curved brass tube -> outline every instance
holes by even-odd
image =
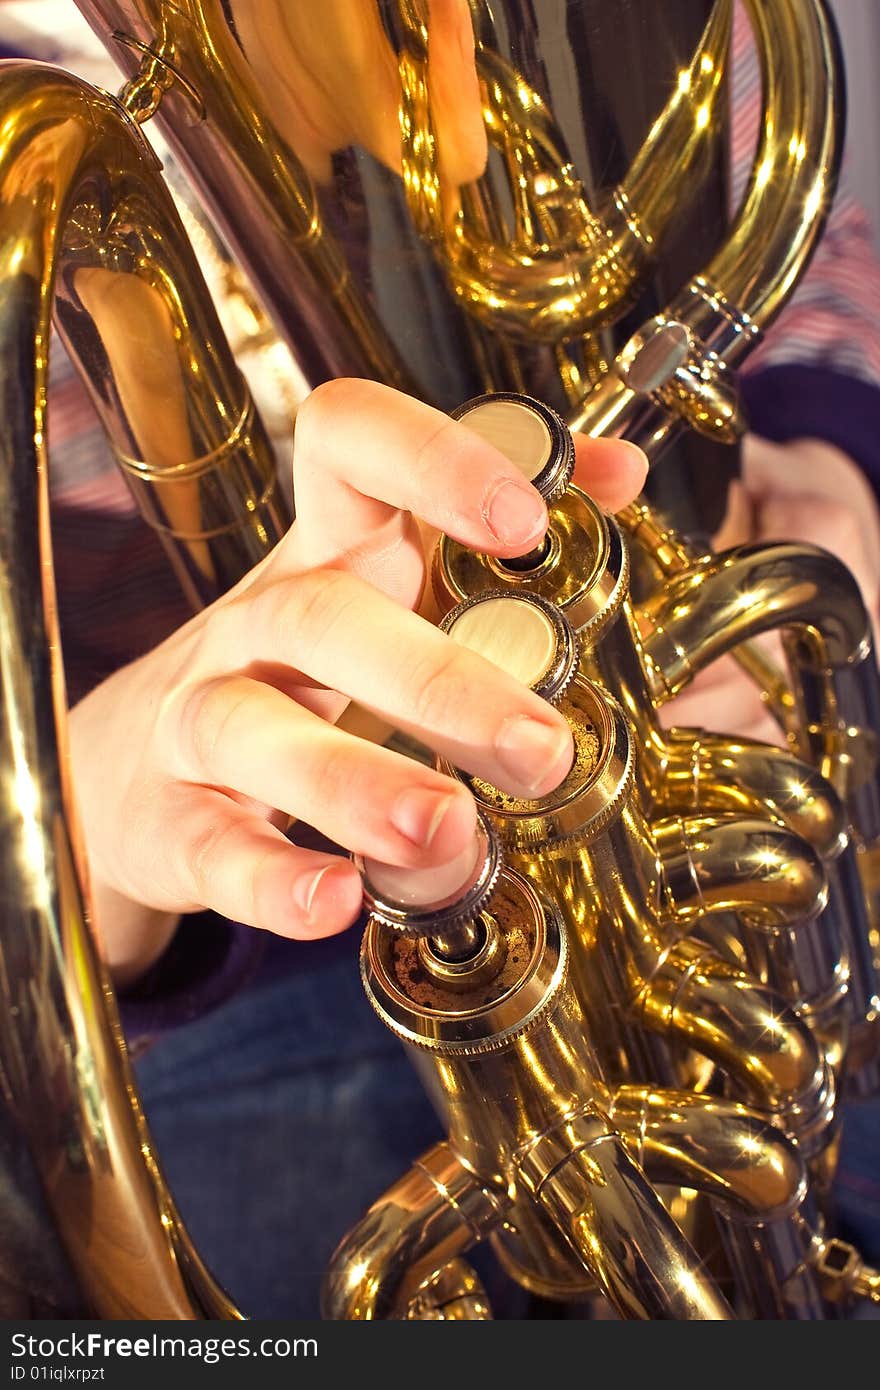
[[[617,520],[662,583],[685,570],[702,557],[702,552],[674,530],[642,496],[617,513]],[[757,644],[747,642],[740,645],[732,655],[758,686],[765,705],[783,732],[796,736],[798,731],[798,713],[794,697],[780,669],[768,659]]]
[[[611,1112],[634,1156],[652,1182],[687,1187],[709,1200],[732,1269],[730,1278],[738,1294],[737,1316],[823,1318],[822,1296],[811,1256],[816,1239],[804,1215],[811,1178],[799,1147],[764,1115],[737,1103],[715,1097],[659,1091],[651,1086],[623,1086],[614,1094]]]
[[[651,790],[662,808],[686,810],[768,810],[813,845],[825,858],[831,896],[816,947],[842,985],[847,971],[849,980],[839,1009],[833,1008],[818,1025],[833,1052],[846,1051],[847,1084],[865,1095],[874,1092],[880,1070],[877,1052],[877,1021],[880,1014],[880,973],[873,930],[870,874],[860,874],[880,833],[875,754],[867,746],[859,759],[851,756],[846,736],[835,737],[851,717],[873,727],[869,708],[840,708],[838,703],[863,685],[869,701],[877,690],[870,651],[852,667],[841,666],[830,684],[826,675],[801,666],[796,670],[797,698],[778,671],[769,669],[762,653],[745,642],[734,648],[732,653],[762,687],[767,705],[792,743],[800,739],[823,773],[784,750],[690,730],[660,731],[643,718],[647,730],[645,766]],[[633,541],[650,556],[663,581],[664,593],[676,578],[700,565],[683,541],[641,500],[618,517]],[[616,637],[613,670],[624,674],[627,687],[652,710],[653,705],[638,682],[647,659],[622,661],[630,644]],[[850,642],[858,629],[860,600],[847,584]],[[789,648],[795,661],[810,659],[794,636]],[[643,641],[636,630],[632,638],[639,652]],[[849,832],[850,816],[862,839]],[[831,778],[843,783],[844,800]],[[838,942],[842,960],[833,964]]]
[[[154,115],[192,182],[258,289],[279,330],[299,360],[306,361],[309,385],[337,376],[369,376],[405,390],[411,384],[406,366],[379,317],[349,270],[343,250],[322,215],[319,196],[294,149],[279,113],[280,100],[270,112],[260,92],[259,80],[218,0],[182,0],[172,5],[162,0],[77,0],[77,6],[130,80],[126,95],[137,120]],[[143,86],[153,95],[142,105]]]
[[[845,808],[833,786],[813,766],[792,756],[788,751],[775,746],[706,732],[702,730],[676,727],[663,735],[663,764],[659,787],[664,811],[698,814],[735,813],[744,816],[771,815],[808,843],[825,859],[837,857],[848,840]]]
[[[10,62],[3,64],[2,111],[5,135],[0,170],[8,331],[22,334],[10,351],[36,358],[34,384],[18,383],[28,399],[43,386],[48,339],[39,318],[54,305],[59,331],[89,391],[127,481],[146,519],[157,531],[195,607],[212,598],[238,580],[282,535],[289,520],[280,494],[273,452],[240,372],[226,345],[217,315],[150,148],[114,100],[61,70]]]
[[[730,1080],[751,1102],[782,1118],[787,1130],[796,1135],[805,1155],[821,1152],[829,1142],[835,1114],[835,1085],[812,1031],[775,992],[758,985],[753,978],[727,965],[701,944],[686,939],[670,950],[634,1005],[632,1013],[650,1027],[674,1036],[718,1062]]]
[[[652,833],[662,863],[665,887],[670,898],[676,925],[686,929],[706,913],[734,911],[745,921],[768,932],[816,918],[827,903],[827,881],[821,859],[809,843],[783,827],[756,819],[695,816],[670,818],[652,823]]]
[[[722,356],[729,367],[737,364],[751,347],[749,331],[765,331],[788,298],[816,246],[835,188],[843,130],[842,118],[843,88],[835,31],[824,3],[746,1],[761,63],[765,113],[752,175],[733,233],[701,276],[686,287],[671,306],[669,316],[689,325],[708,348]],[[797,53],[798,63],[782,65],[777,54]]]
[[[613,1091],[608,1115],[619,1128],[629,1149],[652,1183],[682,1185],[695,1189],[736,1214],[771,1222],[789,1216],[798,1209],[806,1194],[809,1175],[796,1144],[764,1114],[723,1098],[660,1090],[652,1086],[628,1084]]]
[[[735,396],[726,374],[756,343],[785,302],[813,252],[834,193],[842,140],[842,84],[835,34],[822,0],[747,1],[761,57],[765,115],[749,189],[726,243],[702,274],[693,277],[655,322],[639,332],[606,375],[569,417],[572,428],[591,434],[624,434],[655,460],[685,424],[729,440],[737,431]],[[656,357],[657,344],[667,339],[671,352],[661,377],[645,379],[632,365],[646,347]],[[797,53],[798,63],[780,64],[774,54]]]
[[[170,526],[185,533],[182,570],[193,582],[228,577],[228,566],[267,547],[275,514],[266,480],[269,459],[256,418],[242,415],[238,376],[152,154],[114,101],[69,74],[41,65],[8,63],[0,87],[0,372],[3,408],[0,429],[0,631],[2,844],[0,921],[5,996],[0,1051],[5,1101],[32,1152],[61,1243],[68,1253],[89,1315],[114,1318],[236,1318],[240,1315],[197,1260],[164,1183],[138,1103],[109,984],[89,929],[86,878],[66,755],[65,702],[48,537],[45,400],[51,311],[56,274],[87,315],[92,304],[91,342],[110,350],[108,303],[167,325],[156,341],[139,344],[145,380],[177,385],[168,416],[173,447],[188,450],[183,479],[164,513]],[[216,463],[230,508],[221,534],[201,509]],[[108,399],[148,401],[123,384],[129,361],[116,373],[108,361],[102,379]],[[205,347],[180,348],[175,331],[191,323],[205,332]],[[120,412],[119,427],[145,439],[143,413]],[[184,459],[162,452],[144,466],[175,469]],[[187,464],[213,452],[214,457],[195,478]],[[214,391],[227,382],[237,392],[230,407]],[[126,230],[131,217],[149,232],[141,239]],[[236,520],[237,502],[243,507],[254,527]],[[149,482],[157,498],[165,495],[158,475]],[[79,342],[84,319],[68,330]]]
[[[521,74],[478,41],[476,56],[486,130],[509,170],[515,226],[505,240],[490,240],[466,199],[454,218],[448,220],[441,195],[440,146],[431,122],[428,94],[427,32],[404,2],[407,38],[400,60],[404,105],[403,174],[411,212],[422,233],[435,242],[456,295],[477,316],[528,341],[560,342],[593,331],[617,319],[639,288],[641,280],[675,214],[680,181],[698,182],[706,169],[719,131],[714,111],[720,96],[732,21],[730,0],[717,0],[690,65],[679,73],[677,84],[622,183],[608,197],[599,213],[592,212],[551,113]],[[662,176],[664,169],[675,170],[676,180]]]
[[[772,822],[739,818],[684,817],[655,822],[652,830],[663,867],[664,881],[673,914],[669,924],[673,931],[691,931],[715,945],[713,936],[704,929],[719,914],[735,913],[748,970],[802,1016],[821,1039],[829,1065],[840,1071],[849,1039],[849,966],[841,945],[841,926],[836,909],[829,911],[829,887],[822,861],[807,840]]]
[[[486,1236],[503,1217],[504,1203],[498,1195],[487,1192],[446,1143],[440,1143],[428,1152],[371,1207],[335,1250],[322,1287],[322,1317],[334,1320],[369,1320],[404,1317],[423,1286],[449,1263]]]
[[[809,757],[836,786],[840,782],[849,813],[862,841],[871,848],[880,837],[880,770],[872,733],[880,720],[880,684],[869,618],[856,580],[843,562],[819,546],[779,544],[738,547],[721,555],[705,557],[670,579],[642,612],[652,630],[643,638],[643,651],[652,694],[661,703],[678,693],[697,672],[745,641],[770,630],[786,629],[786,648],[798,718],[798,738],[801,754]],[[853,752],[853,740],[861,738],[863,747]]]
[[[679,693],[694,675],[739,644],[762,633],[792,626],[812,635],[809,645],[821,667],[843,668],[862,658],[870,636],[868,616],[858,585],[845,563],[825,550],[804,544],[781,543],[741,547],[700,560],[665,584],[662,592],[641,611],[652,630],[642,639],[653,695],[661,703]],[[821,652],[816,652],[816,640],[821,641]]]

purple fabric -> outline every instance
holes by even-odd
[[[823,440],[836,446],[858,463],[880,498],[880,388],[861,380],[827,369],[803,365],[774,366],[741,377],[741,390],[751,430],[774,442],[783,443],[793,439],[811,437]]]
[[[153,1039],[169,1029],[194,1020],[232,996],[255,976],[262,962],[268,938],[266,933],[227,920],[213,913],[205,912],[184,918],[172,941],[157,963],[132,988],[118,992],[121,1021],[130,1048],[136,1055],[147,1047]]]

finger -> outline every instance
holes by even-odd
[[[880,569],[876,552],[867,545],[860,516],[849,506],[834,500],[807,495],[796,497],[782,497],[771,495],[758,507],[759,531],[762,539],[770,541],[799,541],[817,545],[837,556],[847,567],[857,581],[864,601],[872,615],[876,610],[880,585]]]
[[[642,450],[630,441],[574,434],[575,464],[574,481],[608,512],[618,511],[635,499],[643,487],[648,471],[647,459]]]
[[[739,478],[733,478],[729,485],[727,503],[724,517],[712,540],[713,549],[721,551],[745,544],[755,537],[755,508],[750,494]]]
[[[303,708],[273,688],[242,676],[210,683],[192,696],[184,709],[180,732],[180,759],[174,774],[187,779],[227,787],[305,821],[331,840],[358,854],[400,865],[441,864],[453,858],[473,839],[476,807],[466,787],[413,760],[345,732]]]
[[[661,707],[660,718],[664,727],[693,727],[783,745],[785,741],[784,735],[764,704],[759,687],[738,667],[733,658],[728,656],[720,659],[698,675],[689,687],[678,696]]]
[[[573,753],[570,729],[558,711],[494,664],[451,639],[368,584],[343,571],[314,571],[266,589],[248,601],[225,609],[216,659],[218,671],[230,649],[256,662],[272,652],[276,661],[281,653],[309,677],[345,695],[463,769],[488,780],[517,796],[542,796],[558,785],[569,769]]]
[[[312,565],[326,563],[364,544],[365,539],[377,534],[383,539],[396,510],[409,511],[472,549],[504,556],[517,555],[540,539],[548,524],[546,509],[538,493],[504,455],[465,426],[432,407],[375,382],[358,379],[337,379],[315,389],[299,409],[295,434],[294,483],[297,513],[297,560]]]
[[[306,938],[327,936],[343,930],[356,920],[362,907],[362,884],[355,867],[343,857],[313,852],[293,845],[275,828],[211,788],[181,788],[173,814],[174,830],[169,892],[175,901],[189,901],[194,908],[211,910],[230,920],[289,937]]]

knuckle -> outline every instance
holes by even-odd
[[[372,383],[356,378],[341,377],[329,380],[316,386],[303,401],[297,411],[295,425],[295,463],[298,452],[310,454],[314,445],[322,450],[326,443],[327,432],[337,424],[340,416],[350,416],[362,408],[367,398]]]
[[[434,654],[415,663],[411,670],[411,702],[412,716],[417,724],[427,730],[450,727],[460,719],[466,687],[463,677],[461,654],[450,641],[450,650],[444,651],[439,658]]]
[[[323,647],[334,642],[339,626],[344,626],[349,615],[357,610],[358,590],[352,577],[341,571],[326,569],[313,569],[299,576],[294,584],[280,584],[265,594],[273,641],[279,644],[282,660],[296,653],[297,663],[307,671],[310,659]]]
[[[236,837],[238,829],[237,823],[228,819],[219,807],[217,813],[202,822],[189,839],[186,851],[186,870],[193,887],[195,899],[201,903],[210,903],[216,890],[219,868],[228,858],[229,849]]]
[[[193,765],[200,775],[208,774],[212,781],[224,763],[226,748],[237,743],[237,722],[248,701],[250,686],[242,683],[218,679],[200,687],[188,697],[183,709],[181,723],[184,736],[184,747],[188,762]]]

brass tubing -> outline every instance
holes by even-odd
[[[639,547],[664,583],[703,557],[703,552],[692,545],[668,525],[643,496],[617,513],[617,519],[628,538]],[[798,730],[798,713],[794,697],[780,669],[769,661],[757,644],[746,642],[737,647],[733,655],[759,688],[764,704],[784,732],[796,737]]]
[[[833,24],[823,0],[746,0],[762,69],[765,115],[750,184],[731,236],[704,272],[686,287],[672,304],[669,316],[687,323],[730,366],[736,365],[753,344],[742,330],[742,319],[764,332],[789,297],[816,247],[836,186],[843,135],[843,81],[840,56]],[[779,54],[797,54],[797,62],[780,63]]]
[[[79,1281],[81,1298],[91,1317],[156,1319],[239,1318],[237,1311],[201,1265],[188,1240],[162,1176],[139,1105],[106,972],[90,933],[85,871],[67,759],[64,690],[50,552],[46,471],[46,377],[54,271],[65,266],[70,229],[94,196],[109,219],[125,191],[154,207],[154,226],[164,225],[170,258],[181,235],[150,156],[115,103],[69,75],[44,66],[12,63],[3,66],[0,112],[4,135],[0,157],[0,375],[3,408],[0,432],[0,688],[0,791],[4,832],[0,840],[0,933],[4,998],[0,1050],[5,1104],[34,1158],[56,1229]]]
[[[622,1137],[597,1115],[586,1113],[563,1118],[557,1127],[536,1139],[520,1160],[521,1181],[568,1240],[620,1316],[627,1319],[726,1320],[734,1315],[700,1261],[662,1206],[637,1165],[629,1157]]]
[[[7,310],[23,327],[38,314],[37,304],[53,305],[59,332],[89,392],[128,483],[146,520],[157,532],[194,607],[219,596],[269,551],[290,523],[278,484],[274,455],[243,378],[229,350],[212,301],[150,147],[114,99],[60,69],[6,61],[0,103],[6,133],[0,166]],[[39,389],[43,389],[48,337],[39,338],[37,353]],[[38,160],[51,161],[51,176],[47,176]],[[25,338],[18,351],[35,353]]]
[[[848,965],[841,952],[840,925],[835,914],[828,915],[828,880],[817,851],[800,836],[772,822],[739,818],[673,817],[651,825],[662,864],[666,890],[672,906],[674,927],[701,934],[706,919],[715,914],[735,913],[740,924],[740,936],[750,972],[791,1004],[821,1036],[829,1062],[839,1071],[848,1040],[847,1007]]]
[[[407,1320],[461,1321],[468,1320],[491,1320],[492,1313],[483,1285],[473,1269],[460,1258],[456,1258],[448,1264],[426,1285],[420,1290],[407,1307]]]
[[[568,417],[572,428],[589,434],[619,434],[640,445],[653,463],[687,423],[727,436],[731,424],[719,407],[722,396],[705,388],[705,378],[723,385],[716,364],[733,367],[752,349],[783,306],[816,247],[836,186],[843,135],[841,63],[833,29],[823,0],[747,0],[762,66],[765,116],[749,189],[725,244],[701,274],[694,277],[672,301],[657,322],[677,326],[693,339],[684,365],[691,397],[682,410],[674,396],[656,389],[641,391],[632,385],[625,366],[626,348],[616,364]],[[779,53],[797,54],[798,62],[779,63]]]
[[[283,128],[288,91],[275,89],[276,109],[264,100],[260,79],[218,0],[184,0],[172,5],[162,0],[76,0],[77,6],[124,74],[136,83],[145,61],[156,64],[168,81],[153,116],[237,258],[247,270],[273,320],[303,368],[310,387],[335,376],[367,376],[405,390],[411,384],[406,365],[372,305],[350,271],[341,246],[322,214],[320,197]],[[134,116],[147,114],[133,106]]]
[[[865,923],[864,930],[848,930],[846,936],[849,979],[847,998],[850,1027],[846,1063],[848,1092],[864,1096],[875,1094],[880,1084],[880,946],[867,909],[865,888],[859,870],[859,853],[854,846],[848,846],[847,851],[828,867],[833,899],[841,908],[839,918],[845,930],[849,924]]]
[[[619,1128],[632,1155],[652,1183],[686,1186],[695,1189],[735,1216],[746,1219],[772,1221],[787,1219],[799,1208],[807,1192],[808,1177],[805,1163],[795,1143],[764,1114],[731,1100],[632,1084],[617,1088],[611,1095],[608,1118]]]
[[[818,917],[827,902],[827,880],[820,857],[808,842],[783,827],[765,820],[737,817],[672,817],[652,823],[652,835],[661,859],[665,884],[677,925],[685,928],[706,913],[734,911],[751,925],[769,933]]]
[[[551,1285],[557,1297],[582,1291],[588,1276],[598,1281],[623,1317],[727,1316],[702,1274],[699,1260],[633,1162],[604,1113],[605,1084],[592,1049],[591,1020],[585,1017],[569,974],[567,941],[557,916],[520,876],[504,869],[487,907],[507,943],[504,971],[490,987],[476,969],[471,990],[460,980],[454,994],[413,969],[419,948],[370,917],[362,947],[362,969],[368,998],[389,1027],[408,1044],[411,1056],[448,1126],[451,1147],[485,1188],[508,1194],[513,1204],[506,1217],[517,1245],[515,1260],[528,1286]],[[351,1244],[351,1263],[364,1246],[361,1238]],[[577,1211],[565,1209],[566,1192],[577,1202]]]
[[[805,544],[748,545],[696,561],[689,569],[671,578],[643,612],[652,629],[643,639],[653,694],[660,703],[678,694],[697,673],[742,642],[766,632],[788,627],[798,627],[807,645],[798,657],[798,667],[842,670],[863,658],[870,636],[868,616],[857,582],[843,562],[821,548]]]
[[[746,1224],[727,1211],[720,1210],[715,1214],[719,1233],[733,1274],[738,1297],[737,1310],[743,1320],[826,1320],[830,1314],[826,1292],[814,1266],[813,1255],[816,1239],[809,1198],[802,1208],[785,1221]]]
[[[833,785],[814,767],[779,747],[677,726],[664,734],[664,762],[658,788],[662,811],[706,814],[726,812],[757,816],[770,814],[811,845],[824,859],[836,858],[846,845],[848,836],[845,808]]]
[[[832,1137],[836,1095],[833,1077],[809,1027],[776,992],[766,988],[747,975],[719,960],[709,949],[696,941],[684,940],[669,951],[633,1006],[633,1015],[649,1027],[656,1028],[715,1060],[744,1099],[777,1116],[797,1139],[807,1157],[825,1151]]]
[[[423,1287],[441,1273],[447,1265],[485,1237],[502,1218],[505,1203],[499,1195],[487,1192],[446,1143],[440,1143],[430,1150],[372,1206],[335,1249],[322,1288],[322,1317],[334,1320],[369,1320],[407,1317],[407,1311]]]
[[[822,1317],[822,1301],[817,1276],[805,1254],[811,1247],[813,1236],[803,1212],[809,1188],[809,1174],[799,1147],[763,1114],[726,1099],[673,1092],[667,1094],[650,1086],[624,1086],[614,1094],[609,1114],[651,1182],[691,1188],[709,1200],[736,1276],[737,1316]],[[744,1295],[749,1298],[749,1309],[740,1307]]]
[[[871,913],[859,868],[863,855],[847,824],[847,806],[830,778],[784,750],[696,730],[674,729],[647,741],[648,763],[657,765],[652,784],[663,807],[670,810],[768,811],[815,846],[823,856],[829,883],[829,903],[822,920],[824,951],[833,954],[840,942],[839,978],[848,971],[848,982],[839,1015],[850,1036],[831,1045],[847,1047],[847,1085],[862,1094],[871,1094],[880,1079],[877,1038],[880,1015],[880,966],[872,939]],[[778,673],[766,669],[758,649],[754,648],[760,664],[752,673],[765,684],[766,703],[790,736],[811,739],[803,706],[807,689],[815,718],[826,722],[817,726],[812,752],[817,764],[841,781],[833,730],[845,721],[837,704],[844,689],[852,693],[854,680],[847,665],[835,672],[836,691],[830,691],[825,680],[802,666],[798,674],[802,714],[799,728],[797,701]],[[691,569],[695,559],[685,544],[644,501],[627,508],[619,518],[632,542],[646,548],[664,577],[664,593],[675,576]],[[880,825],[880,815],[875,807],[874,752],[866,747],[861,756],[846,757],[854,768],[845,775],[843,791],[849,791],[853,817],[864,830]],[[750,668],[747,641],[732,652]],[[877,687],[861,661],[855,667],[866,672],[869,691]],[[858,621],[849,620],[852,638]],[[850,590],[849,605],[859,611]],[[874,716],[862,708],[863,720]],[[615,639],[612,632],[603,647]]]
[[[575,734],[576,758],[571,774],[555,791],[541,801],[516,803],[471,778],[469,784],[505,846],[507,862],[534,880],[554,903],[570,931],[571,969],[603,1074],[610,1084],[652,1078],[659,1084],[674,1085],[675,1077],[659,1041],[674,1036],[727,1069],[742,1093],[760,1107],[779,1115],[818,1149],[825,1147],[833,1110],[834,1087],[814,1036],[785,1000],[754,978],[725,964],[707,946],[675,941],[674,910],[657,847],[636,793],[634,739],[620,709],[596,687],[578,677],[560,705]],[[817,909],[816,893],[824,894],[824,880],[813,851],[805,844],[799,853],[806,866],[795,907]],[[585,750],[595,740],[597,746],[588,758]],[[769,912],[779,911],[771,896]],[[768,825],[771,836],[780,828]]]
[[[67,73],[48,67],[9,62],[3,64],[2,116],[8,132],[0,165],[5,247],[7,314],[19,322],[23,339],[17,351],[35,354],[24,328],[54,302],[60,334],[91,395],[127,481],[147,522],[155,528],[194,607],[218,596],[269,551],[290,522],[278,487],[274,455],[243,378],[228,348],[212,302],[152,152],[115,100]],[[37,337],[37,390],[43,390],[49,338]],[[37,156],[54,161],[52,178],[42,178],[41,165],[28,165]]]
[[[800,719],[799,739],[803,752],[836,783],[846,802],[850,817],[862,843],[870,846],[880,841],[880,763],[875,734],[880,725],[880,682],[871,632],[848,663],[829,667],[823,651],[817,650],[809,635],[790,630],[782,636],[787,658],[796,676],[795,691]]]
[[[680,692],[695,674],[744,641],[771,630],[786,629],[786,647],[799,719],[798,738],[803,751],[835,786],[843,778],[843,795],[861,843],[870,846],[880,838],[880,764],[871,734],[880,719],[880,679],[874,655],[869,619],[857,582],[844,563],[821,548],[805,545],[746,546],[698,561],[665,583],[662,593],[646,607],[645,616],[653,628],[642,644],[654,698],[662,702]],[[863,746],[851,752],[852,729],[864,731]]]
[[[424,30],[411,22],[401,59],[405,106],[403,163],[411,212],[423,235],[435,241],[455,294],[474,315],[526,341],[560,342],[594,332],[617,319],[638,291],[677,211],[680,181],[697,186],[711,162],[720,126],[715,113],[725,90],[723,80],[732,22],[731,0],[716,0],[689,65],[680,70],[673,90],[621,183],[605,197],[597,216],[592,212],[552,114],[523,76],[482,41],[476,55],[487,135],[510,168],[515,230],[503,242],[490,239],[480,221],[462,211],[448,224],[440,197],[425,198],[425,188],[441,186],[427,98],[427,56]],[[657,177],[662,168],[675,169],[676,180]]]

